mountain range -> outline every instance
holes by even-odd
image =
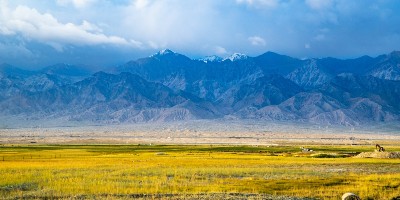
[[[351,126],[375,123],[396,122],[400,120],[400,51],[395,51],[389,54],[375,57],[365,56],[353,59],[324,58],[318,59],[299,59],[271,52],[267,52],[256,57],[252,57],[237,53],[225,58],[210,56],[200,59],[191,59],[186,56],[166,49],[148,57],[131,61],[106,71],[95,72],[82,67],[65,64],[59,64],[34,71],[25,70],[6,64],[0,65],[0,116],[5,117],[16,117],[23,120],[34,120],[59,119],[63,121],[86,121],[109,124],[204,119],[219,119],[226,120],[233,119],[285,121],[300,123],[330,124]]]

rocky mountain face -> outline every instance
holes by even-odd
[[[400,51],[395,51],[390,54],[382,59],[382,60],[376,67],[376,68],[371,70],[370,74],[375,77],[382,78],[380,79],[395,80],[400,80]]]
[[[313,60],[311,60],[307,63],[306,63],[302,66],[296,69],[287,75],[286,78],[292,81],[302,87],[308,89],[316,88],[321,86],[329,82],[333,75],[324,71],[321,67],[318,66],[317,61]]]
[[[374,58],[366,56],[354,59],[344,60],[330,58],[301,60],[270,52],[254,57],[236,53],[226,58],[211,56],[201,59],[195,60],[169,50],[163,50],[151,56],[126,63],[107,72],[94,73],[77,66],[62,64],[51,66],[38,71],[22,70],[6,64],[0,65],[0,115],[5,117],[10,116],[20,116],[26,120],[49,119],[59,119],[73,121],[89,121],[103,123],[128,123],[158,121],[170,121],[200,119],[233,119],[276,120],[299,122],[309,122],[318,124],[359,125],[368,123],[400,121],[400,52],[394,52]]]

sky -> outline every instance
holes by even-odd
[[[319,58],[324,57],[353,58],[364,55],[376,56],[389,53],[394,50],[400,50],[400,0],[117,0],[0,0],[0,63],[7,63],[24,68],[36,69],[59,63],[76,64],[97,67],[113,67],[141,57],[145,57],[167,48],[192,58],[199,58],[211,55],[225,57],[236,52],[254,56],[270,51],[298,58]]]

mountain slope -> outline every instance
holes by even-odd
[[[259,78],[250,84],[244,84],[236,89],[232,88],[230,92],[221,97],[218,102],[225,107],[230,107],[234,110],[239,110],[246,107],[253,107],[260,108],[269,105],[276,105],[298,93],[302,91],[302,90],[299,86],[292,82],[279,75],[268,75],[263,77]]]
[[[307,64],[305,64],[301,67],[296,69],[287,75],[286,78],[287,78],[302,87],[306,89],[310,89],[318,87],[328,82],[332,77],[333,76],[327,73],[316,64],[318,63],[314,60],[310,60]]]

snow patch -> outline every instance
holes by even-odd
[[[203,58],[199,59],[199,61],[203,61],[205,63],[220,62],[223,60],[222,58],[218,56],[213,55],[211,56],[207,56]]]
[[[235,61],[247,59],[248,57],[247,55],[239,53],[235,53],[231,55],[232,56],[227,57],[224,59],[222,60],[224,61],[229,60],[233,62]]]
[[[149,57],[165,56],[163,55],[175,54],[175,52],[169,49],[164,49],[160,51],[155,54],[154,54]]]

